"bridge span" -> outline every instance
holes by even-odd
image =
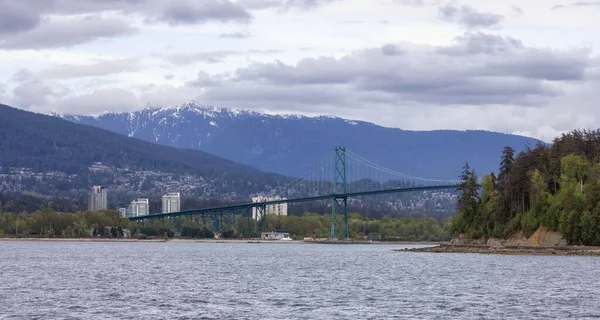
[[[267,206],[288,203],[286,204],[315,201],[331,200],[332,219],[330,238],[339,237],[348,238],[348,199],[357,197],[423,191],[457,189],[461,182],[454,180],[440,180],[421,178],[412,176],[379,166],[353,153],[349,152],[343,147],[336,147],[332,169],[333,173],[333,181],[329,182],[321,178],[318,184],[304,177],[295,180],[281,189],[295,190],[299,186],[305,186],[311,191],[307,194],[322,192],[321,194],[279,199],[275,200],[243,203],[223,206],[196,209],[167,213],[160,213],[134,217],[129,217],[130,220],[142,223],[149,220],[160,219],[167,219],[170,226],[177,228],[177,225],[181,226],[181,219],[192,219],[201,217],[202,221],[209,217],[214,232],[221,232],[234,226],[236,222],[241,220],[242,233],[249,233],[252,229],[255,237],[259,229],[266,232]],[[347,155],[358,163],[365,164],[376,172],[382,172],[381,176],[369,177],[369,181],[362,181],[367,185],[372,182],[370,187],[364,188],[360,186],[362,179],[348,179]],[[408,179],[421,182],[409,186],[395,187],[385,180],[384,174],[404,178],[404,183]],[[331,187],[332,192],[323,194],[324,187]],[[356,185],[355,191],[348,188]],[[316,178],[309,173],[304,175]],[[373,187],[372,184],[380,186],[379,188]]]

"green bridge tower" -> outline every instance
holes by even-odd
[[[332,205],[332,210],[331,231],[330,238],[336,238],[336,228],[337,226],[342,233],[337,235],[345,238],[349,238],[348,225],[347,189],[346,170],[346,148],[339,146],[335,148],[333,180]],[[341,214],[341,218],[337,216]]]

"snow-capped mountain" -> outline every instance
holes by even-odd
[[[333,162],[333,150],[335,146],[342,145],[377,164],[412,175],[440,179],[457,179],[464,161],[468,161],[477,172],[482,174],[497,170],[502,148],[508,144],[518,151],[523,149],[527,144],[534,145],[538,140],[519,136],[482,131],[409,131],[378,126],[371,123],[348,120],[331,116],[309,117],[294,115],[270,115],[245,110],[204,107],[193,101],[177,107],[167,108],[148,108],[130,113],[107,113],[97,117],[74,115],[53,114],[73,122],[98,127],[132,137],[179,148],[197,149],[263,170],[293,176],[300,176],[312,165],[330,155]]]

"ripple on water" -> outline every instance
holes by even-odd
[[[82,318],[131,319],[425,319],[452,318],[468,319],[491,318],[501,319],[512,318],[543,319],[552,318],[600,318],[600,287],[595,285],[600,259],[588,257],[551,257],[413,253],[390,251],[400,246],[350,245],[301,245],[174,243],[11,242],[0,242],[0,319],[59,319]]]

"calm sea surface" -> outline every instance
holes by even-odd
[[[402,245],[369,245],[247,244],[87,242],[0,242],[0,319],[448,319],[503,319],[600,318],[600,257],[553,257],[391,252]]]

